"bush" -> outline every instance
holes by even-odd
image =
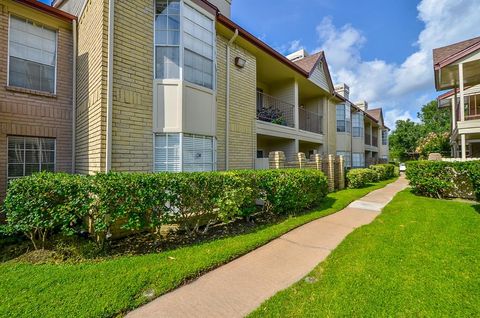
[[[257,199],[263,200],[266,211],[279,214],[295,213],[317,205],[326,195],[328,190],[328,185],[326,177],[322,172],[315,170],[286,169],[284,170],[270,170],[238,172],[252,180],[251,184],[255,190]]]
[[[46,237],[56,231],[66,235],[72,235],[87,213],[92,200],[89,194],[89,185],[87,177],[65,174],[39,173],[32,176],[11,181],[8,188],[8,193],[4,203],[7,224],[2,228],[2,232],[7,234],[22,233],[26,235],[37,249],[40,242],[40,247],[44,249]]]
[[[369,168],[376,172],[378,181],[381,181],[390,179],[396,176],[395,169],[395,165],[389,164],[378,164],[376,165],[371,165]]]
[[[418,161],[416,162],[408,162],[407,165],[406,175],[409,180],[414,193],[424,196],[439,198],[455,197],[471,199],[473,196],[480,200],[480,161],[460,162],[426,161]]]
[[[43,243],[48,235],[53,233],[72,234],[86,228],[85,220],[89,219],[89,230],[94,232],[98,241],[102,241],[118,229],[129,230],[157,229],[164,224],[178,224],[189,233],[197,232],[201,226],[205,225],[205,232],[212,223],[229,221],[241,217],[248,217],[257,210],[255,202],[259,199],[265,203],[263,212],[282,214],[295,213],[314,206],[324,198],[327,192],[327,180],[322,172],[314,170],[291,170],[244,171],[191,173],[159,173],[155,174],[135,173],[112,173],[89,176],[43,173],[13,181],[8,190],[4,207],[7,217],[7,225],[3,228],[7,234],[24,233],[29,237],[37,248],[36,242],[40,239]]]
[[[378,177],[377,173],[373,170],[368,168],[361,168],[359,169],[353,169],[348,171],[346,176],[347,180],[348,188],[360,188],[364,187],[369,183],[377,182],[378,181]]]

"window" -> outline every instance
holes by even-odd
[[[363,114],[358,112],[359,113],[354,113],[352,116],[352,136],[355,137],[363,137],[364,133],[364,121]]]
[[[214,21],[190,6],[182,3],[180,0],[156,0],[155,31],[155,77],[158,79],[178,79],[183,78],[187,81],[208,88],[213,89],[214,83],[214,43],[215,39],[214,26]],[[183,77],[181,72],[183,69]]]
[[[213,21],[188,5],[185,5],[184,26],[184,44],[185,48],[184,53],[185,80],[208,88],[213,88],[213,59],[214,51],[213,47],[214,39],[214,29]]]
[[[50,29],[34,22],[12,16],[10,19],[9,44],[9,85],[34,90],[55,93],[56,44],[57,38],[56,31]]]
[[[45,171],[55,171],[55,139],[49,138],[21,137],[19,136],[9,136],[7,141],[8,145],[8,173],[7,177],[8,181],[17,178],[30,175],[36,172]]]
[[[215,169],[215,160],[214,141],[213,137],[184,134],[183,139],[183,171],[191,172],[214,171]]]
[[[382,130],[382,145],[388,145],[388,131],[389,130],[386,129]]]
[[[256,158],[264,158],[264,151],[262,150],[257,150],[257,154]]]
[[[360,168],[365,166],[365,157],[364,153],[353,153],[352,156],[352,167],[355,168]]]
[[[175,133],[170,134],[159,134],[155,135],[155,165],[154,170],[157,172],[175,172],[186,171],[190,172],[199,171],[212,171],[216,169],[216,155],[214,137]]]
[[[336,109],[337,131],[338,132],[345,132],[350,133],[351,131],[351,113],[349,104],[339,104],[341,105],[337,105]]]
[[[155,136],[155,166],[154,170],[157,172],[181,172],[181,162],[180,139],[180,134],[159,134]]]
[[[156,78],[161,79],[180,79],[180,0],[157,0],[156,3],[155,28],[155,70]]]

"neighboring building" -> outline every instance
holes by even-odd
[[[435,76],[435,87],[437,91],[452,90],[439,97],[439,107],[447,107],[451,110],[452,128],[451,140],[452,148],[452,156],[464,160],[468,158],[480,158],[480,36],[472,39],[439,48],[433,50],[433,57]]]
[[[382,163],[387,163],[389,160],[388,135],[389,129],[384,123],[383,112],[381,108],[373,109],[368,109],[368,103],[364,101],[353,103],[349,101],[349,87],[345,84],[340,84],[335,86],[336,92],[344,98],[344,101],[336,106],[337,136],[336,134],[337,154],[345,156],[345,164],[347,168],[358,168],[367,167],[373,164]]]
[[[72,172],[72,97],[73,49],[72,22],[76,17],[36,1],[28,0],[20,0],[14,1],[0,0],[0,150],[0,199],[4,196],[8,181],[40,171]]]

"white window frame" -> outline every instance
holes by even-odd
[[[7,85],[10,87],[18,87],[16,86],[10,86],[10,50],[11,28],[11,20],[12,16],[15,18],[21,19],[32,22],[36,25],[40,25],[55,32],[55,58],[54,69],[55,67],[54,74],[54,86],[53,93],[39,90],[35,90],[26,88],[19,87],[19,88],[26,89],[33,91],[36,91],[44,93],[56,95],[57,91],[58,64],[58,41],[59,39],[58,34],[58,30],[52,27],[21,16],[14,14],[15,15],[9,14],[8,19],[7,25],[8,29],[7,42]]]
[[[7,157],[6,164],[6,174],[7,186],[11,179],[12,180],[22,178],[28,175],[25,175],[26,165],[26,149],[25,145],[27,137],[28,138],[45,139],[49,139],[54,141],[54,149],[53,151],[54,155],[54,159],[53,163],[54,167],[53,172],[57,172],[57,142],[56,138],[52,137],[41,137],[33,136],[11,135],[7,135],[6,150]],[[14,163],[9,163],[8,154],[9,150],[9,145],[8,138],[12,137],[17,138],[23,138],[24,145],[23,150],[23,172],[22,176],[16,177],[9,177],[9,165],[14,164]],[[40,142],[39,155],[39,172],[43,171],[42,170],[42,150]],[[50,164],[52,163],[47,163]]]
[[[153,163],[152,172],[159,173],[163,171],[157,171],[155,165],[156,167],[156,137],[162,135],[179,135],[179,162],[180,167],[179,171],[168,171],[171,172],[184,172],[184,142],[185,135],[192,136],[196,136],[212,138],[212,155],[213,159],[212,166],[213,171],[217,171],[217,141],[216,137],[203,135],[183,133],[153,133]]]
[[[212,88],[205,87],[194,83],[188,82],[189,84],[202,89],[210,91],[216,91],[217,87],[217,48],[216,46],[217,42],[216,38],[215,17],[212,18],[210,13],[205,10],[197,5],[193,2],[188,0],[180,0],[180,22],[179,63],[179,79],[164,79],[156,77],[156,53],[155,32],[156,1],[153,0],[153,4],[154,8],[153,13],[153,31],[154,35],[153,40],[153,80],[161,82],[176,81],[185,81],[184,72],[184,52],[185,48],[184,41],[184,25],[183,21],[184,17],[184,6],[187,5],[193,8],[193,9],[206,16],[210,19],[212,24],[213,38],[213,79]]]

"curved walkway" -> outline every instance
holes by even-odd
[[[298,281],[310,272],[316,265],[324,260],[343,240],[346,236],[357,228],[373,221],[398,192],[406,188],[408,184],[404,177],[400,177],[397,181],[370,193],[361,199],[353,202],[345,209],[329,216],[324,217],[302,226],[255,250],[229,263],[202,276],[193,282],[177,289],[128,314],[127,317],[193,317],[198,318],[229,317],[243,317],[258,307],[267,299]]]

